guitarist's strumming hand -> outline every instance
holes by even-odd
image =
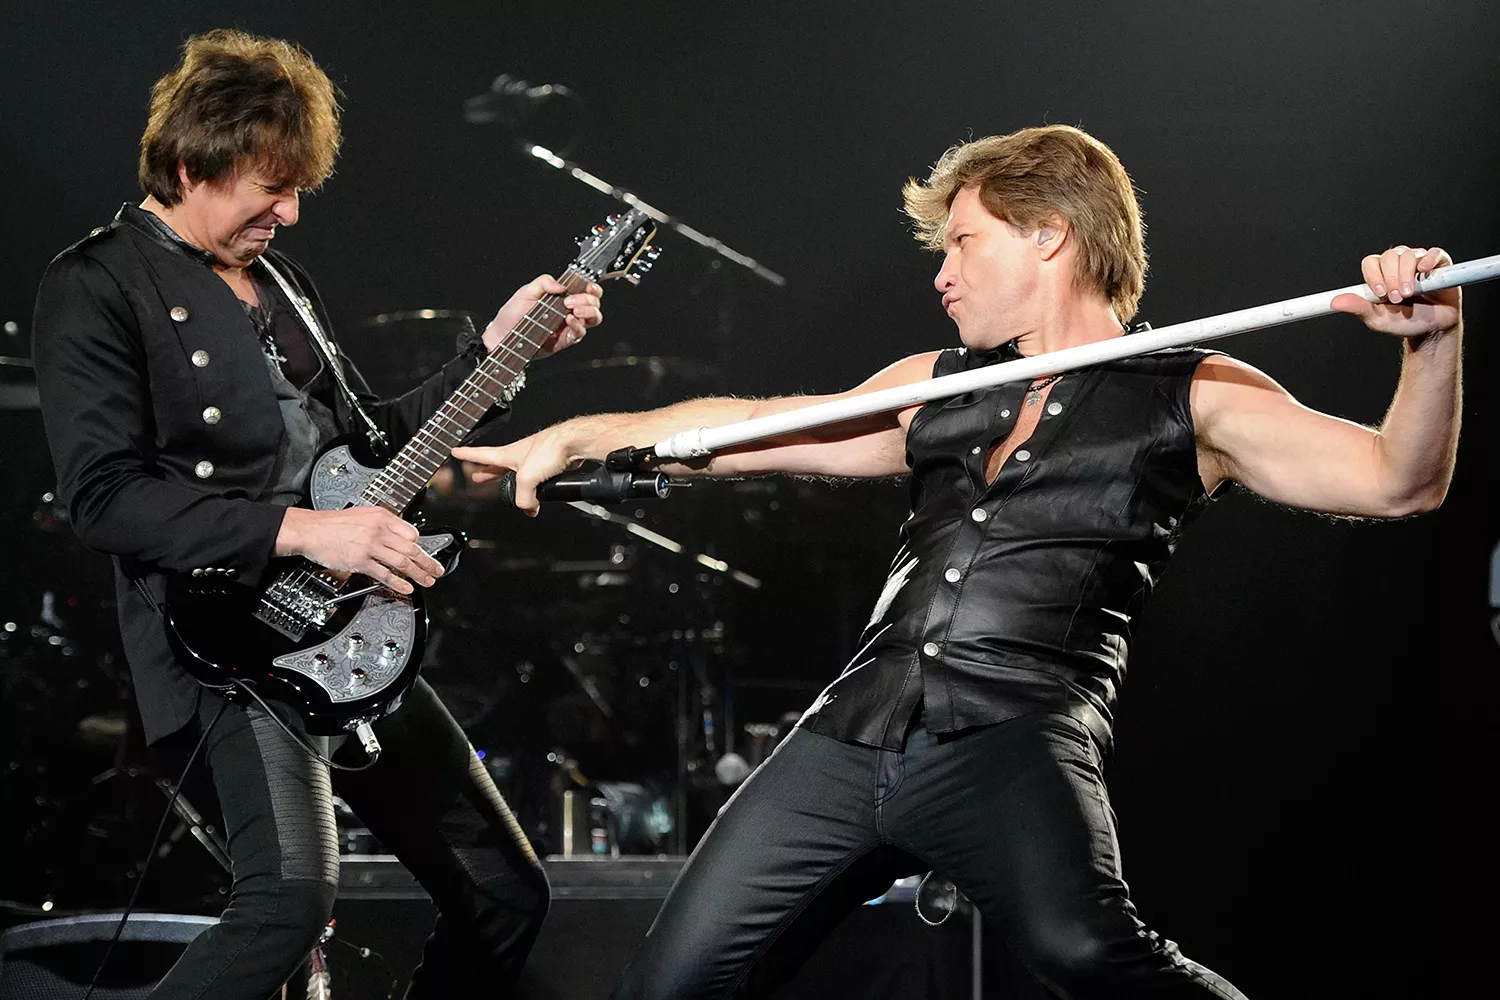
[[[361,574],[397,593],[407,595],[414,591],[411,581],[429,588],[443,572],[441,565],[416,544],[420,533],[414,526],[381,507],[357,506],[345,509],[322,511],[288,507],[278,535],[274,553],[277,557],[299,555],[323,567],[340,572]]]
[[[567,287],[550,275],[543,274],[517,290],[503,306],[485,330],[483,336],[486,348],[492,352],[507,334],[517,327],[530,309],[545,295],[563,295],[562,306],[568,310],[564,325],[543,342],[536,354],[537,358],[545,357],[580,342],[588,330],[602,322],[601,298],[604,291],[599,284],[590,282],[581,293],[569,294]]]

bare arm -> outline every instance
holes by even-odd
[[[1412,298],[1410,283],[1415,275],[1451,263],[1445,251],[1398,247],[1363,260],[1364,280],[1388,302],[1372,305],[1353,295],[1336,298],[1334,308],[1360,316],[1370,328],[1404,338],[1402,374],[1392,403],[1379,429],[1366,427],[1306,408],[1269,377],[1249,365],[1223,357],[1206,358],[1193,380],[1192,402],[1203,481],[1211,489],[1224,479],[1233,479],[1270,500],[1315,510],[1355,516],[1396,517],[1433,510],[1444,500],[1452,474],[1458,436],[1460,404],[1461,292],[1456,288]]]
[[[576,417],[505,446],[454,449],[455,457],[486,466],[474,476],[480,482],[514,469],[517,476],[516,505],[534,514],[537,509],[536,484],[585,460],[602,460],[609,452],[627,446],[646,447],[679,431],[704,426],[715,427],[931,378],[936,351],[897,361],[849,392],[827,396],[803,396],[756,400],[717,398],[692,400],[653,411]],[[873,478],[906,473],[905,433],[918,406],[724,450],[700,465],[664,464],[663,469],[674,474],[731,477],[774,472],[838,477]]]

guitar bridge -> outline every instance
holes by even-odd
[[[333,602],[336,592],[322,576],[302,572],[300,580],[293,580],[293,574],[285,574],[273,582],[262,595],[254,617],[293,641],[301,641],[310,628],[325,626],[334,614],[335,606]]]

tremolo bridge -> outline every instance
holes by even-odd
[[[309,629],[326,625],[335,612],[340,582],[330,574],[309,569],[280,576],[265,590],[253,615],[257,619],[293,641],[301,641]]]

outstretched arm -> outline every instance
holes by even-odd
[[[802,396],[755,400],[716,398],[692,400],[648,412],[595,415],[574,418],[502,447],[455,448],[454,457],[486,466],[474,476],[480,483],[514,469],[517,478],[516,505],[533,514],[538,510],[535,485],[585,460],[602,460],[610,451],[629,446],[645,447],[685,429],[706,426],[714,427],[929,379],[937,356],[934,352],[907,357],[881,371],[851,391],[829,396]],[[870,479],[909,472],[905,458],[905,433],[917,405],[900,411],[879,414],[725,450],[695,465],[667,464],[662,468],[675,474],[731,477],[775,472]]]
[[[1444,499],[1452,474],[1459,429],[1462,319],[1459,287],[1414,296],[1413,279],[1452,262],[1445,250],[1398,247],[1362,260],[1363,278],[1384,301],[1372,304],[1353,294],[1336,297],[1333,308],[1359,316],[1370,329],[1404,338],[1401,380],[1381,427],[1369,428],[1304,407],[1268,376],[1249,365],[1221,356],[1206,358],[1193,380],[1192,401],[1202,475],[1208,489],[1229,478],[1275,502],[1336,514],[1373,517],[1397,517],[1434,510]]]

